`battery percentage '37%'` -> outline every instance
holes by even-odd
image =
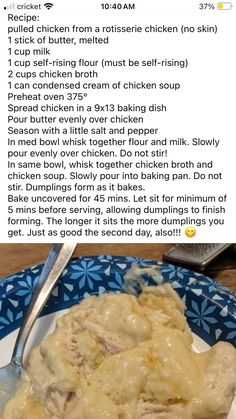
[[[215,5],[212,3],[199,3],[199,9],[202,10],[213,10],[215,9]]]

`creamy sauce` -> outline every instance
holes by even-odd
[[[219,343],[206,352],[198,354],[191,350],[192,336],[184,315],[184,307],[179,297],[168,284],[151,287],[146,287],[142,284],[143,291],[138,298],[133,295],[123,294],[104,294],[97,297],[89,297],[69,310],[67,314],[58,319],[55,331],[43,340],[40,346],[32,351],[26,376],[16,394],[6,405],[2,419],[157,419],[222,419],[227,417],[234,396],[236,383],[236,350],[228,343]],[[134,266],[136,280],[141,273]]]

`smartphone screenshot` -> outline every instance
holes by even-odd
[[[148,0],[87,1],[75,0],[1,0],[0,12],[1,61],[0,70],[1,167],[0,244],[0,419],[236,419],[236,314],[235,129],[236,65],[235,50],[236,28],[236,1]]]

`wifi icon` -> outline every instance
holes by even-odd
[[[53,4],[48,2],[43,5],[49,10],[53,7]]]

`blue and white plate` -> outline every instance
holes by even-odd
[[[131,267],[132,263],[136,262],[142,266],[155,265],[159,266],[165,282],[169,282],[183,300],[186,306],[186,315],[194,336],[194,347],[200,351],[221,340],[229,342],[236,346],[236,296],[228,289],[221,286],[209,278],[189,270],[171,265],[140,258],[98,255],[100,256],[82,257],[73,259],[65,270],[42,313],[43,318],[38,323],[37,336],[33,341],[37,343],[52,326],[58,313],[68,308],[86,296],[111,291],[122,291],[123,277],[127,269]],[[0,367],[9,361],[11,354],[10,346],[12,346],[18,329],[30,300],[32,292],[40,276],[42,265],[38,265],[10,276],[0,281]],[[236,418],[236,408],[235,403],[228,419]],[[153,281],[147,277],[147,283],[153,286]]]

